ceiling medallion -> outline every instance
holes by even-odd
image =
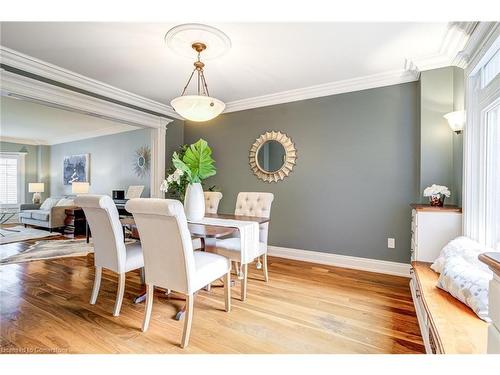
[[[187,24],[174,27],[166,34],[165,39],[168,46],[174,51],[184,56],[189,56],[186,51],[186,46],[190,46],[191,55],[195,55],[197,59],[194,63],[194,68],[180,96],[173,99],[171,104],[175,111],[187,120],[198,122],[202,122],[210,120],[218,116],[225,108],[225,104],[220,100],[210,96],[204,72],[205,65],[201,60],[201,54],[213,58],[218,57],[225,53],[231,46],[229,38],[221,31],[206,25],[194,24]],[[186,92],[192,80],[196,72],[197,90],[196,95],[187,95]]]

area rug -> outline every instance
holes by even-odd
[[[3,236],[0,236],[0,244],[5,244],[15,242],[17,242],[46,237],[57,236],[61,233],[50,233],[49,231],[37,229],[29,227],[25,228],[24,226],[20,225],[12,227],[4,228],[0,228],[0,231]],[[16,232],[10,230],[20,231]]]
[[[20,263],[39,260],[45,260],[57,258],[84,256],[93,252],[93,242],[87,243],[85,239],[72,240],[46,240],[38,241],[31,245],[25,250],[20,253],[0,259],[0,266],[10,264]],[[127,239],[124,244],[134,243],[137,240]]]

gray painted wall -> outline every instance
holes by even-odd
[[[28,193],[28,183],[39,182],[44,182],[45,184],[44,188],[45,192],[41,194],[43,200],[49,195],[50,189],[50,182],[47,176],[46,172],[41,174],[39,172],[39,167],[46,171],[50,160],[50,155],[47,151],[49,146],[41,146],[7,142],[0,141],[0,151],[9,152],[19,152],[23,151],[26,152],[25,161],[25,203],[31,203],[33,193]]]
[[[180,146],[184,144],[184,121],[176,119],[174,121],[168,124],[166,134],[166,143],[165,162],[165,166],[167,170],[172,166],[172,155]]]
[[[209,179],[206,185],[217,184],[224,196],[219,207],[219,212],[233,212],[238,191],[268,191],[275,194],[269,240],[272,245],[408,263],[410,251],[410,203],[418,199],[419,111],[419,97],[418,82],[404,84],[225,114],[205,124],[185,122],[184,141],[189,144],[204,137],[212,148],[218,171],[216,176]],[[288,134],[295,142],[298,153],[297,164],[290,177],[276,184],[268,184],[259,180],[251,173],[248,163],[248,152],[251,145],[261,134],[270,130],[279,130]],[[387,249],[387,237],[396,238],[396,249]]]
[[[150,175],[141,178],[136,176],[133,170],[135,150],[144,145],[151,147],[151,134],[149,129],[140,129],[133,131],[71,142],[51,146],[51,196],[71,195],[71,185],[63,185],[62,169],[64,156],[76,154],[90,153],[90,193],[111,195],[112,190],[120,189],[125,190],[131,185],[146,185],[142,197],[150,197]]]
[[[443,116],[447,113],[464,108],[464,77],[462,69],[454,67],[446,67],[422,72],[420,84],[420,108],[421,126],[420,137],[421,141],[420,152],[420,200],[425,203],[427,199],[422,196],[423,190],[434,183],[448,186],[452,194],[446,203],[455,204],[461,204],[462,184],[462,135],[456,135],[450,128]]]

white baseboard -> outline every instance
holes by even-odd
[[[273,246],[268,246],[268,254],[272,256],[303,261],[308,262],[340,267],[367,271],[387,274],[408,277],[410,277],[410,264],[364,258],[314,251],[296,249]]]

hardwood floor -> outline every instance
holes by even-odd
[[[179,347],[183,323],[173,319],[177,310],[185,303],[174,294],[168,297],[160,290],[156,291],[149,330],[145,333],[141,332],[144,304],[135,305],[130,301],[141,289],[139,273],[128,273],[125,294],[120,316],[112,317],[117,285],[117,275],[104,271],[99,295],[96,305],[89,305],[94,273],[93,256],[66,258],[10,265],[0,267],[0,353],[423,353],[424,349],[408,285],[409,280],[405,278],[269,257],[269,283],[263,283],[263,274],[252,265],[248,285],[248,297],[246,302],[239,301],[239,280],[232,290],[232,312],[224,312],[224,288],[212,288],[210,292],[200,291],[196,296],[192,332],[189,346],[184,350]],[[19,251],[26,247],[26,242],[0,246],[5,254]]]

